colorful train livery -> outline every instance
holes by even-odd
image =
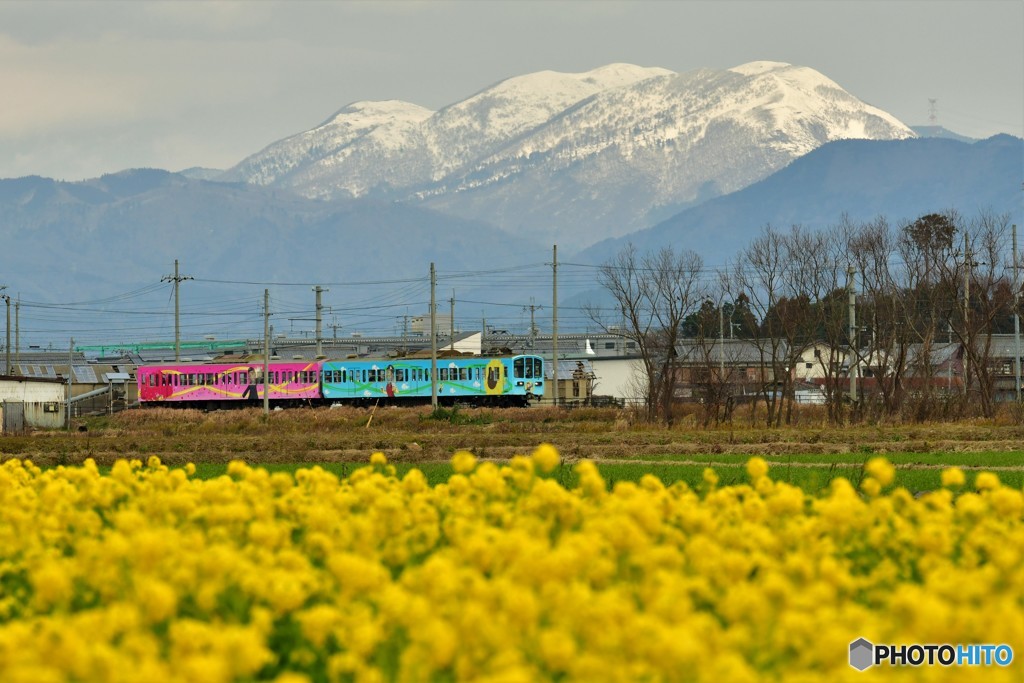
[[[543,360],[537,356],[489,357],[476,356],[439,359],[437,363],[437,392],[440,403],[468,402],[480,405],[526,405],[533,399],[543,396]],[[324,361],[322,371],[322,390],[324,400],[359,403],[374,402],[380,399],[397,403],[432,398],[431,359],[403,359]]]
[[[321,397],[319,382],[319,362],[273,362],[269,368],[269,382],[263,381],[264,368],[261,362],[250,363],[146,365],[138,367],[136,374],[140,403],[192,404],[255,401],[262,401],[265,390],[269,389],[268,399],[276,403],[316,400]]]
[[[263,362],[196,364],[183,363],[139,366],[136,373],[140,404],[211,408],[262,403],[266,391],[268,401],[275,405],[337,403],[362,405],[379,404],[407,404],[430,402],[432,394],[431,360],[410,358],[358,359],[299,362],[270,362],[265,379]],[[544,370],[542,357],[533,355],[511,356],[467,356],[437,360],[437,393],[440,404],[469,403],[475,405],[524,406],[544,395]]]

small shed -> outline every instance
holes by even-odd
[[[58,379],[0,375],[0,429],[1,433],[19,432],[29,428],[58,429],[65,425],[66,384]]]
[[[552,401],[554,394],[554,381],[558,382],[558,401],[560,405],[589,405],[593,392],[595,377],[593,366],[589,360],[559,360],[557,367],[557,378],[549,362],[545,367],[546,372],[545,393],[544,397],[545,401]]]

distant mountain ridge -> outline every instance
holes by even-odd
[[[1009,215],[1011,222],[1024,226],[1024,210],[1020,197],[1024,166],[1024,140],[1004,134],[971,144],[941,137],[891,141],[846,140],[829,143],[807,154],[771,176],[741,190],[683,211],[651,228],[596,244],[577,255],[577,259],[600,264],[630,242],[642,251],[668,247],[692,249],[702,255],[706,263],[715,267],[728,261],[767,225],[783,229],[797,224],[816,231],[836,224],[845,216],[854,221],[867,221],[882,216],[894,225],[926,214],[954,208],[968,220],[977,218],[982,211]]]
[[[34,176],[0,181],[0,273],[30,300],[55,301],[101,296],[157,281],[176,257],[195,275],[231,282],[270,281],[364,282],[426,275],[430,261],[447,270],[477,270],[497,254],[544,248],[481,223],[441,215],[428,209],[366,199],[325,201],[309,199],[284,191],[244,184],[202,181],[156,169],[136,169],[73,184]],[[350,291],[360,297],[358,286]]]
[[[225,172],[220,178],[291,190],[308,197],[326,198],[367,196],[427,206],[455,216],[482,221],[535,239],[583,246],[648,226],[684,207],[746,187],[826,142],[844,138],[899,139],[914,137],[913,131],[886,112],[867,105],[813,69],[776,62],[755,62],[726,70],[705,69],[679,74],[663,69],[614,64],[580,74],[541,72],[508,79],[436,112],[404,102],[360,102],[347,106],[316,128],[274,143]]]

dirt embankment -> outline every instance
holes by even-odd
[[[76,464],[90,457],[105,465],[121,458],[144,458],[157,454],[165,463],[222,462],[240,458],[252,462],[364,462],[373,451],[384,451],[393,461],[418,462],[447,460],[457,450],[466,449],[483,458],[504,459],[529,452],[540,442],[554,443],[567,459],[641,460],[664,455],[684,456],[696,463],[712,462],[718,454],[781,456],[792,454],[856,454],[1024,451],[1024,425],[971,422],[912,425],[835,427],[815,425],[778,429],[734,425],[707,430],[685,422],[670,428],[645,423],[629,412],[604,409],[570,411],[547,409],[449,411],[434,417],[428,409],[388,409],[376,411],[320,408],[279,411],[264,417],[258,409],[208,413],[162,409],[133,411],[114,416],[77,421],[71,431],[0,436],[0,459],[27,458],[41,465]]]

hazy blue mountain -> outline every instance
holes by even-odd
[[[1024,226],[1020,185],[1024,176],[1024,140],[1004,134],[971,144],[937,137],[892,141],[849,140],[833,142],[816,149],[767,178],[737,192],[710,200],[649,228],[618,239],[601,241],[575,258],[599,264],[630,242],[643,252],[669,245],[698,251],[710,267],[725,264],[768,224],[781,229],[796,224],[815,230],[838,223],[844,214],[857,222],[884,216],[893,224],[953,208],[969,219],[984,211],[1010,214],[1012,221]]]
[[[942,138],[951,139],[963,142],[972,143],[977,141],[976,139],[961,135],[941,126],[934,125],[911,126],[911,128],[919,137],[928,138]]]
[[[270,188],[196,180],[164,171],[139,168],[83,182],[61,182],[34,176],[0,181],[0,282],[30,301],[86,301],[153,283],[173,270],[173,259],[181,259],[183,271],[199,279],[252,282],[353,283],[421,278],[427,284],[429,263],[433,260],[441,272],[485,270],[503,264],[508,254],[542,254],[551,247],[542,247],[479,222],[445,216],[425,208],[365,199],[321,201]],[[225,287],[254,296],[263,292],[249,284]],[[423,284],[416,295],[426,301]],[[353,300],[365,294],[351,289]]]

